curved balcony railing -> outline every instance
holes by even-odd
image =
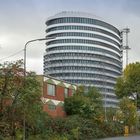
[[[119,70],[122,66],[121,63],[118,62],[118,63],[111,61],[104,59],[97,58],[85,57],[79,56],[81,57],[76,56],[78,57],[74,56],[76,57],[72,56],[63,56],[65,57],[61,56],[56,56],[58,57],[48,58],[44,61],[47,62],[47,61],[50,62],[50,60],[52,64],[60,64],[58,63],[62,64],[73,63],[71,64],[76,65],[80,63],[81,63],[86,66],[87,64],[94,65],[97,63],[103,67],[105,66],[110,67],[112,66],[113,67],[117,69],[119,68]]]
[[[60,63],[54,64],[52,63],[48,65],[47,68],[56,67],[62,67],[66,66],[64,67],[71,66],[71,67],[74,66],[81,67],[79,66],[83,67],[82,66],[88,67],[92,67],[90,68],[95,67],[105,69],[105,70],[108,69],[115,71],[119,73],[121,73],[121,68],[119,67],[108,66],[99,64],[92,64],[78,63],[73,64],[75,63]]]
[[[80,54],[95,55],[99,57],[106,57],[106,59],[110,59],[111,62],[111,59],[119,63],[120,63],[121,60],[118,58],[112,55],[102,52],[95,51],[83,50],[53,50],[51,51],[46,51],[48,52],[44,54],[47,55],[59,54],[70,53],[76,53],[77,55]],[[76,55],[74,56],[79,58],[81,56],[76,56]],[[89,58],[91,58],[90,56]]]
[[[119,75],[115,73],[116,74],[114,74],[107,72],[101,71],[103,72],[99,71],[85,70],[65,70],[67,69],[63,70],[65,69],[61,70],[52,70],[52,68],[48,74],[56,74],[63,73],[63,74],[67,73],[65,74],[69,73],[69,74],[73,73],[77,73],[90,74],[95,74],[96,76],[96,74],[100,75],[104,75],[109,77],[113,77],[115,80]]]

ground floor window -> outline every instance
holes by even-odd
[[[52,104],[48,104],[48,109],[51,110],[55,110],[56,108],[56,106]]]

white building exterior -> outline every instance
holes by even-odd
[[[44,74],[48,75],[76,84],[81,85],[85,85],[86,87],[93,86],[97,87],[102,93],[104,98],[104,102],[107,107],[111,106],[114,107],[118,102],[114,93],[114,86],[116,82],[116,78],[121,75],[122,69],[122,52],[121,45],[122,41],[120,32],[117,28],[112,25],[93,15],[85,13],[77,12],[61,12],[49,18],[46,22],[47,27],[46,31],[47,37],[51,37],[55,36],[57,38],[46,41],[46,46],[47,44],[46,51],[44,57]]]

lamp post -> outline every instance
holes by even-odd
[[[135,100],[136,104],[136,135],[138,132],[138,126],[139,122],[138,117],[138,93],[136,93],[136,100],[135,98],[136,102]]]
[[[26,53],[28,44],[33,43],[31,42],[42,41],[51,39],[55,39],[57,37],[45,37],[47,38],[43,38],[35,39],[27,41],[25,45],[24,46],[24,88],[26,84],[26,80],[25,82],[26,78]],[[26,136],[26,129],[25,131],[26,127],[26,123],[25,116],[25,110],[24,112],[23,125],[23,140],[27,139],[26,138],[25,134]]]
[[[102,69],[103,81],[103,87],[104,91],[103,89],[104,97],[104,121],[107,122],[107,101],[106,103],[107,96],[107,92],[106,87],[107,89],[106,85],[107,87],[106,77],[105,66],[105,62],[107,61],[104,61],[104,63],[103,61],[101,65],[103,70]],[[104,52],[102,52],[102,56],[105,57],[106,57],[106,53]],[[104,58],[104,60],[105,60],[105,59]]]

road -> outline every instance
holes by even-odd
[[[103,140],[140,140],[140,135],[138,136],[134,136],[122,137],[118,137],[112,138],[100,139]]]

